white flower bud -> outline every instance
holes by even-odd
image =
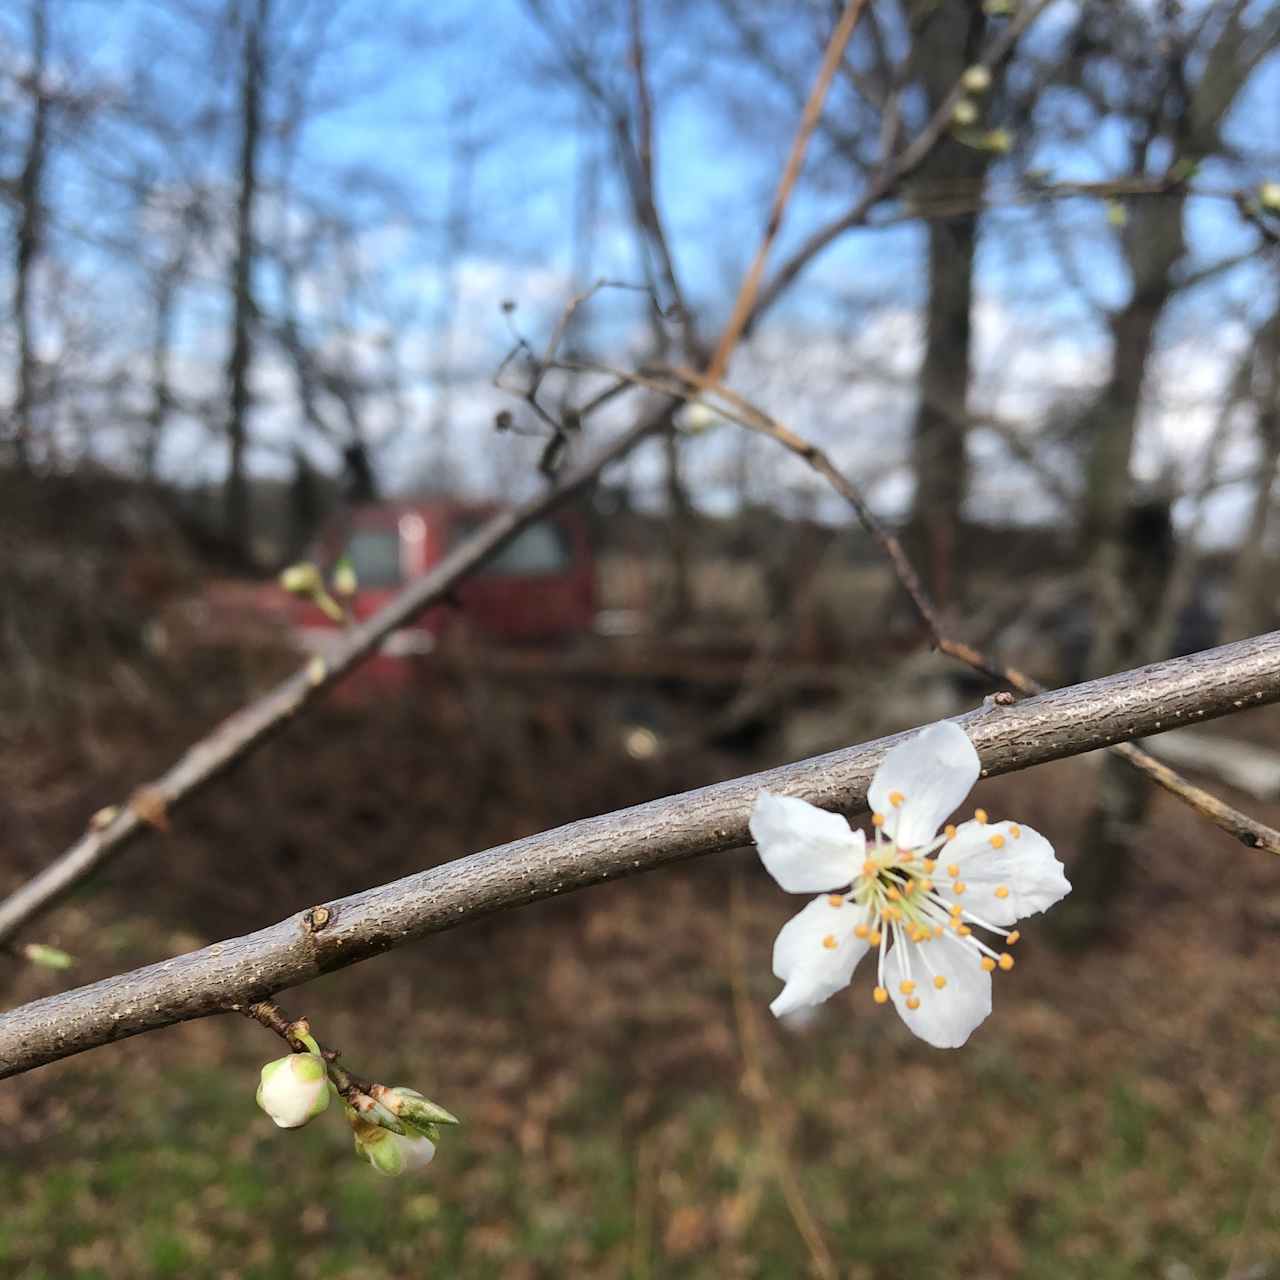
[[[968,92],[983,94],[991,85],[991,74],[985,66],[975,65],[966,69],[961,78],[962,87]]]
[[[382,1128],[361,1123],[355,1126],[355,1146],[357,1153],[381,1173],[390,1176],[399,1176],[406,1172],[417,1171],[430,1164],[435,1154],[435,1144],[425,1136],[403,1136]]]
[[[1260,184],[1258,191],[1258,198],[1263,207],[1272,211],[1280,212],[1280,181],[1268,181]]]
[[[262,1068],[261,1081],[256,1094],[257,1103],[270,1117],[277,1126],[283,1128],[298,1128],[322,1112],[329,1106],[330,1094],[326,1064],[320,1056],[310,1053],[295,1053],[269,1063]]]
[[[955,105],[952,112],[952,119],[955,124],[962,126],[972,125],[978,119],[978,112],[974,102],[962,97]]]

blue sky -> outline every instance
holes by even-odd
[[[313,201],[362,224],[364,299],[348,309],[354,359],[366,359],[373,332],[399,315],[398,335],[412,352],[416,426],[398,433],[381,460],[392,477],[411,484],[428,462],[434,352],[441,348],[439,301],[451,278],[460,290],[447,343],[456,356],[452,434],[460,480],[481,489],[517,483],[527,455],[493,466],[487,424],[500,398],[486,383],[510,342],[499,299],[516,299],[520,327],[537,341],[573,286],[574,234],[586,156],[602,171],[590,272],[638,281],[640,267],[604,132],[554,70],[554,51],[517,0],[480,5],[444,0],[426,6],[402,0],[382,6],[341,6],[311,87],[334,104],[306,124],[294,172]],[[658,190],[677,261],[707,331],[719,323],[754,244],[797,116],[796,102],[766,75],[706,52],[725,37],[702,9],[653,19],[650,67],[656,102]],[[911,317],[923,294],[921,227],[910,223],[848,234],[816,261],[735,364],[735,378],[783,401],[767,407],[811,421],[814,431],[847,447],[851,466],[863,457],[845,418],[854,402],[863,416],[877,416],[876,399],[850,381],[880,379],[888,364],[899,383],[910,381]],[[1004,207],[984,223],[978,274],[986,346],[1008,353],[1008,373],[1070,389],[1106,356],[1097,304],[1121,303],[1128,285],[1103,204],[1075,199],[1055,209],[1089,297],[1066,281],[1037,211]],[[81,81],[115,85],[124,97],[140,52],[179,113],[205,102],[229,102],[234,83],[210,71],[208,38],[155,3],[87,1],[60,7],[63,45],[74,49]],[[72,202],[72,252],[123,343],[131,332],[137,359],[146,348],[144,297],[128,261],[79,234],[120,220],[94,183],[122,159],[87,145],[59,171]],[[1232,343],[1273,302],[1275,279],[1255,263],[1221,275],[1183,299],[1167,319],[1170,342],[1185,340],[1201,362]],[[206,279],[185,298],[183,367],[195,386],[213,385],[224,355],[225,292],[211,244]],[[1241,94],[1229,135],[1280,169],[1280,62],[1273,57]],[[1032,161],[1058,179],[1100,179],[1124,172],[1120,125],[1103,120],[1081,140],[1042,146]],[[1192,200],[1187,219],[1195,261],[1201,265],[1238,254],[1253,237],[1227,200]],[[264,360],[256,466],[278,470],[297,425],[287,401],[287,373]],[[470,182],[473,224],[451,273],[443,267],[443,226],[458,147],[469,137],[478,144]],[[642,301],[622,293],[593,303],[593,334],[618,359],[637,354],[645,336]],[[825,193],[803,182],[789,209],[775,261],[855,194],[830,182]],[[775,27],[777,57],[799,69],[803,89],[820,52],[819,28],[798,5],[796,22]],[[218,471],[221,450],[201,432],[175,432],[165,457],[172,469]],[[911,398],[897,384],[880,396],[879,427],[862,432],[879,448],[887,433],[902,445]],[[225,134],[207,151],[179,139],[183,171],[226,179],[231,140]],[[618,4],[597,65],[605,76],[621,76],[626,6]],[[1207,166],[1196,182],[1221,189],[1251,177],[1244,167]],[[332,281],[315,279],[315,329],[331,324]],[[1041,21],[1036,38],[1044,48],[1073,6],[1060,1]],[[1003,397],[1015,413],[1036,414],[1038,400],[1028,392]],[[307,448],[323,466],[333,452],[311,440]],[[713,460],[728,447],[711,442],[696,447]],[[900,477],[883,483],[888,500],[903,489]],[[751,113],[745,132],[726,107]],[[115,124],[102,135],[124,140],[128,126]],[[266,272],[259,287],[269,303],[274,285]],[[1012,180],[995,166],[996,189]]]

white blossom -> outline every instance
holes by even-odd
[[[257,1102],[279,1128],[299,1128],[329,1106],[330,1094],[326,1064],[319,1055],[311,1053],[293,1053],[269,1063],[262,1068],[261,1079],[256,1096]]]
[[[992,972],[1013,969],[1014,959],[1005,948],[1017,942],[1016,921],[1049,908],[1071,890],[1049,841],[1029,827],[1010,821],[992,822],[981,808],[970,821],[938,830],[967,795],[980,774],[980,762],[971,742],[960,727],[944,720],[888,751],[869,788],[874,844],[840,817],[795,798],[760,792],[749,825],[765,867],[786,891],[820,894],[784,925],[774,945],[773,970],[786,985],[770,1007],[777,1017],[821,1003],[848,985],[860,960],[874,950],[878,974],[872,997],[878,1005],[891,1001],[915,1035],[940,1048],[960,1047],[991,1011]]]

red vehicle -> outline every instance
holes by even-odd
[[[430,653],[440,644],[461,639],[507,645],[556,645],[591,632],[595,614],[595,573],[585,523],[576,512],[558,512],[525,528],[487,564],[457,587],[449,603],[431,607],[412,624],[390,635],[381,650],[385,658],[398,659]],[[352,509],[330,524],[320,538],[315,558],[327,574],[344,558],[354,571],[358,589],[346,605],[359,621],[378,611],[408,580],[430,570],[500,509],[494,506],[438,500],[385,503]],[[341,627],[315,606],[298,604],[294,617],[302,647],[322,654],[337,641]]]

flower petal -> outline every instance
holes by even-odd
[[[848,902],[833,907],[831,895],[824,895],[813,900],[783,926],[776,939],[773,954],[773,972],[787,984],[769,1007],[778,1018],[796,1009],[819,1004],[850,984],[855,967],[868,950],[868,943],[854,935],[854,928],[866,916],[862,909]]]
[[[981,966],[978,951],[950,934],[921,945],[897,941],[885,959],[885,981],[890,995],[901,1017],[913,1033],[936,1048],[959,1048],[991,1012],[991,977]],[[915,980],[914,997],[919,1000],[919,1008],[908,1008],[909,995],[901,991],[900,984],[908,978]],[[945,987],[937,989],[932,981],[935,975],[946,979]]]
[[[937,856],[940,871],[951,865],[957,866],[966,891],[958,896],[952,886],[953,880],[943,883],[941,875],[937,876],[939,892],[946,900],[959,902],[976,917],[999,926],[1008,926],[1025,917],[1048,909],[1068,894],[1071,887],[1048,839],[1029,827],[1006,821],[986,824],[970,821],[958,826],[956,836],[942,847]]]
[[[931,841],[946,818],[958,807],[982,772],[978,755],[964,731],[951,722],[943,721],[930,726],[889,751],[876,772],[867,796],[873,812],[885,815],[884,833],[905,848],[914,848]]]
[[[782,888],[790,892],[812,892],[837,888],[851,883],[860,870],[865,854],[865,837],[862,831],[852,832],[846,819],[798,799],[762,791],[756,799],[748,825],[765,867]]]

